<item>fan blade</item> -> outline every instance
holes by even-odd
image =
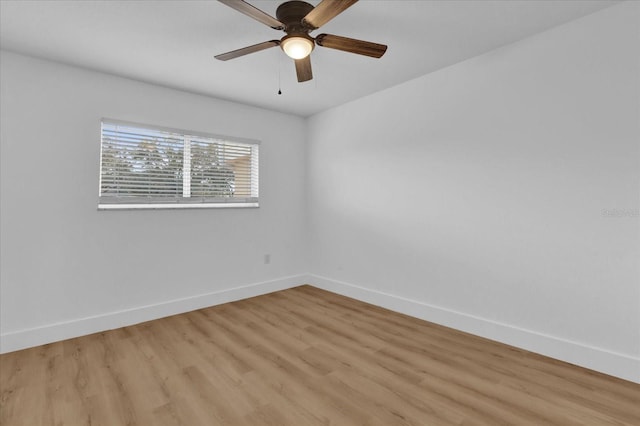
[[[298,80],[298,82],[303,82],[311,80],[313,78],[312,71],[310,56],[308,56],[302,59],[295,60],[296,71]]]
[[[310,12],[303,18],[303,22],[314,29],[318,28],[325,24],[359,0],[323,0]]]
[[[272,40],[250,46],[228,52],[221,54],[215,56],[216,59],[224,61],[232,59],[256,52],[279,45],[281,41],[277,40]]]
[[[279,21],[268,14],[248,3],[242,0],[217,0],[222,3],[274,29],[280,30],[284,29],[285,25]]]
[[[378,58],[383,56],[387,49],[386,45],[338,36],[327,34],[320,34],[315,38],[316,44],[325,47],[362,55]]]

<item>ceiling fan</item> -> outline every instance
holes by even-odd
[[[300,83],[313,79],[310,54],[316,45],[380,59],[386,51],[386,45],[339,36],[328,34],[321,34],[313,37],[308,34],[319,28],[344,11],[359,0],[322,0],[316,7],[306,2],[298,0],[287,1],[279,5],[276,11],[277,19],[250,4],[243,0],[218,0],[222,3],[274,29],[283,31],[287,34],[279,40],[271,40],[218,55],[214,58],[224,61],[229,60],[276,46],[280,46],[285,53],[295,61],[297,78]]]

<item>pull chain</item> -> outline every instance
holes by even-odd
[[[278,54],[278,90],[277,94],[280,95],[282,95],[281,86],[281,68],[282,60],[282,56],[279,51]]]

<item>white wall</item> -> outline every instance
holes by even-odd
[[[303,283],[300,273],[308,271],[304,254],[305,210],[304,190],[305,122],[302,118],[172,90],[1,51],[0,71],[1,177],[1,315],[2,351],[7,351],[179,312]],[[259,209],[214,209],[135,211],[97,211],[101,117],[260,140],[261,194]],[[271,253],[271,263],[265,266],[262,255]]]
[[[314,116],[309,122],[309,204],[313,284],[640,382],[640,257],[639,196],[640,4],[633,2],[613,7],[492,52]],[[602,210],[623,208],[628,217],[603,217]]]

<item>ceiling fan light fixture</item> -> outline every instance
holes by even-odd
[[[314,39],[305,34],[291,34],[293,35],[288,35],[282,38],[280,45],[285,54],[291,58],[296,60],[305,58],[312,52],[315,46]]]
[[[316,30],[343,12],[359,0],[320,0],[315,7],[311,4],[302,0],[286,0],[277,7],[275,18],[244,0],[218,0],[222,3],[274,29],[285,31],[286,35],[279,40],[275,39],[256,44],[214,56],[217,60],[225,61],[267,49],[279,45],[286,55],[294,60],[297,78],[300,83],[311,80],[313,76],[310,55],[316,45],[323,47],[376,58],[382,57],[387,49],[386,45],[329,34],[320,34],[315,37],[310,36],[309,32]]]

